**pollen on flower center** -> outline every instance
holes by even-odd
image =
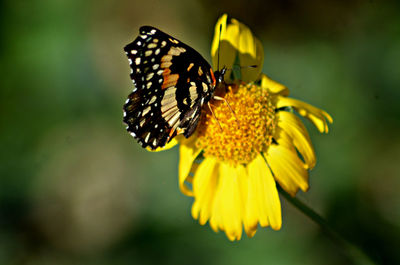
[[[211,156],[233,165],[246,164],[253,160],[261,151],[266,150],[271,143],[276,124],[275,117],[275,108],[267,91],[255,85],[250,84],[248,85],[233,85],[228,87],[228,92],[223,96],[232,108],[234,113],[229,108],[226,102],[219,100],[213,100],[210,102],[214,113],[216,117],[216,120],[207,106],[204,106],[201,120],[198,129],[198,137],[196,145],[204,150],[204,157]]]

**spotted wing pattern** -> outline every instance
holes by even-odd
[[[124,121],[127,125],[128,132],[144,147],[156,148],[165,146],[176,134],[182,134],[187,138],[193,133],[198,123],[202,105],[210,100],[216,85],[216,80],[209,64],[198,52],[176,39],[153,27],[144,26],[139,29],[139,36],[124,48],[130,64],[131,70],[130,76],[135,86],[134,90],[129,95],[123,107],[124,113]]]

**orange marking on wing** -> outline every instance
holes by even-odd
[[[163,83],[161,87],[163,90],[168,88],[169,87],[174,86],[176,85],[179,78],[179,74],[171,74],[167,75],[164,75],[164,79]]]
[[[172,64],[171,59],[172,61],[172,55],[170,54],[166,54],[168,55],[164,55],[161,59],[161,68],[167,68],[171,66]]]
[[[187,69],[188,73],[190,70],[194,65],[193,63],[192,63],[191,62]]]
[[[169,138],[171,138],[174,134],[176,130],[175,128],[172,128],[169,134]]]
[[[165,76],[168,76],[171,72],[172,71],[168,68],[167,68],[165,69],[164,69],[163,73],[162,73],[165,79]]]
[[[181,128],[177,128],[177,126],[174,126],[171,130],[169,134],[169,138],[174,137],[177,135],[182,134],[184,133],[185,129]]]
[[[168,61],[164,62],[162,62],[160,66],[162,67],[160,68],[167,68],[171,66],[172,64],[172,62]]]
[[[168,55],[164,55],[161,59],[161,62],[170,62],[172,59],[172,55],[170,54],[166,54]]]
[[[178,135],[184,133],[184,129],[180,128],[179,128],[176,130],[177,134]]]
[[[215,77],[213,73],[213,71],[210,67],[210,71],[212,80],[212,86],[215,86],[216,85],[216,81]]]
[[[173,43],[178,44],[179,42],[177,40],[170,38],[168,39]]]

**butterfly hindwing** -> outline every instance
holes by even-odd
[[[124,122],[128,125],[127,129],[138,141],[144,147],[148,146],[152,149],[162,147],[176,135],[182,133],[186,138],[192,134],[197,125],[203,104],[210,100],[216,81],[210,66],[204,58],[193,49],[178,40],[159,30],[149,26],[140,27],[140,35],[124,49],[128,57],[131,68],[131,75],[135,88],[128,98],[124,106]]]

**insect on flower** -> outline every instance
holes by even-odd
[[[127,125],[127,129],[136,140],[144,147],[149,147],[154,150],[159,147],[163,147],[174,137],[179,134],[183,134],[186,138],[190,137],[196,129],[200,117],[202,106],[210,101],[215,90],[223,81],[225,69],[213,72],[212,68],[200,54],[187,45],[154,27],[144,26],[139,29],[140,34],[133,42],[127,45],[124,49],[128,57],[131,69],[131,78],[136,88],[128,97],[124,106],[124,121]]]

